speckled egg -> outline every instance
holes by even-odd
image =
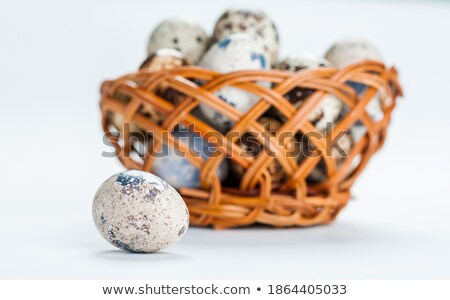
[[[148,44],[147,53],[151,53],[163,48],[169,48],[178,50],[182,53],[195,64],[197,63],[205,51],[208,43],[208,37],[204,30],[199,25],[186,20],[178,19],[171,19],[165,21],[158,25],[151,35]]]
[[[269,68],[267,57],[263,50],[262,45],[253,38],[245,34],[237,33],[221,40],[212,46],[203,57],[200,63],[202,67],[223,73],[241,70],[260,70]],[[237,88],[226,86],[219,90],[215,93],[220,99],[244,113],[248,111],[259,99],[258,96]],[[202,103],[200,107],[204,115],[214,123],[218,128],[228,130],[233,124],[228,118],[206,104]]]
[[[326,52],[325,57],[332,65],[336,67],[341,68],[350,64],[365,60],[383,61],[381,54],[377,48],[372,44],[368,41],[361,39],[346,39],[337,42]]]
[[[242,135],[237,144],[244,150],[239,154],[248,157],[256,157],[264,150],[262,145],[257,140],[255,136],[247,132]],[[273,182],[280,183],[286,178],[286,174],[280,163],[275,158],[267,168]],[[281,122],[271,117],[262,116],[257,121],[262,124],[267,132],[274,136],[281,126]],[[295,151],[298,151],[298,143],[295,143],[293,138],[286,137],[282,142],[287,152],[286,154],[295,157],[296,155]],[[232,163],[232,170],[234,174],[239,180],[243,175],[245,173],[245,169],[240,164]],[[267,146],[270,146],[269,141],[267,141]]]
[[[164,144],[156,154],[156,156],[152,166],[152,172],[164,179],[170,184],[177,189],[184,187],[189,188],[200,188],[200,170],[195,167],[180,151]],[[174,138],[178,139],[180,143],[187,145],[194,154],[205,160],[212,156],[214,151],[213,146],[204,139],[196,132],[190,131],[183,127],[180,126],[175,129],[171,133]],[[221,182],[227,177],[229,169],[227,162],[224,159],[215,172]]]
[[[316,110],[312,112],[308,119],[312,122],[319,131],[324,131],[328,123],[333,123],[338,117],[344,104],[335,95],[327,95],[320,103]],[[277,69],[294,72],[306,69],[311,69],[330,66],[329,62],[326,59],[306,53],[299,55],[291,55],[282,60],[277,66]],[[293,89],[284,96],[293,104],[295,108],[299,109],[308,98],[313,94],[315,90],[306,88],[297,88],[299,87]],[[284,115],[279,114],[279,116],[282,120],[286,120]]]
[[[356,63],[365,60],[383,61],[382,55],[374,45],[368,41],[361,39],[345,39],[347,40],[342,40],[334,44],[327,52],[325,56],[333,66],[341,68],[353,63]],[[366,106],[366,110],[373,120],[377,121],[382,119],[384,115],[381,103],[381,97],[379,93],[376,93]],[[365,135],[366,129],[359,120],[352,129],[355,141],[359,140],[364,133]],[[361,96],[367,89],[366,85],[356,82],[348,81],[347,84],[352,87],[353,87],[356,93]],[[347,108],[344,114],[349,110]]]
[[[93,216],[96,227],[104,238],[113,245],[121,249],[132,252],[154,252],[166,248],[181,239],[188,229],[189,221],[189,212],[182,198],[175,189],[162,179],[152,174],[146,172],[130,170],[113,175],[102,184],[95,195],[93,202]]]
[[[346,157],[349,155],[352,148],[354,144],[354,139],[351,132],[345,132],[342,136],[337,142],[337,145],[332,145],[330,154],[325,153],[325,155],[330,155],[336,159],[336,163],[338,167],[344,162]],[[321,159],[316,166],[311,172],[308,177],[308,179],[314,182],[324,182],[327,178],[327,174],[325,162]],[[310,151],[314,151],[314,146],[310,144],[305,140],[302,144],[304,150],[302,155],[309,155]]]
[[[264,50],[266,51],[272,64],[276,62],[278,56],[279,46],[279,35],[275,25],[267,15],[260,11],[238,10],[231,9],[227,11],[220,17],[216,23],[213,36],[216,41],[221,40],[235,33],[244,32],[255,38],[261,38]]]

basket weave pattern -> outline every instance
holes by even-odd
[[[180,192],[190,209],[191,224],[219,228],[242,226],[259,223],[280,227],[293,226],[309,226],[331,222],[350,199],[350,188],[364,168],[371,157],[383,144],[397,97],[402,95],[395,68],[387,68],[379,62],[366,61],[340,69],[328,68],[305,70],[295,73],[274,70],[264,71],[241,71],[225,74],[195,67],[184,67],[153,73],[143,70],[103,83],[101,89],[102,126],[108,138],[116,148],[117,155],[126,168],[150,171],[154,158],[149,150],[141,163],[130,155],[134,150],[129,135],[125,130],[119,137],[110,132],[111,123],[108,113],[122,114],[124,123],[134,123],[147,132],[153,132],[155,151],[164,143],[185,150],[186,158],[200,170],[201,189],[180,188]],[[308,117],[327,94],[334,94],[348,107],[349,113],[339,120],[330,135],[333,140],[339,132],[349,130],[357,121],[361,122],[368,132],[356,143],[344,162],[338,165],[334,157],[324,155],[308,158],[300,162],[283,154],[287,151],[279,140],[281,133],[302,134],[317,131]],[[273,138],[257,140],[263,145],[270,139],[270,149],[276,157],[263,151],[256,157],[240,155],[241,149],[233,132],[241,133],[247,131],[261,132],[262,136],[271,134],[256,120],[273,107],[287,119]],[[220,140],[215,144],[219,154],[206,159],[190,155],[187,147],[172,137],[162,134],[173,129],[179,123],[188,126],[203,135],[213,132]],[[233,86],[259,96],[260,100],[246,113],[242,113],[213,94],[224,86]],[[191,114],[200,103],[205,103],[231,120],[235,124],[226,136]],[[237,187],[223,187],[216,175],[216,169],[227,156],[246,170]],[[297,110],[283,95],[296,87],[316,90]],[[380,95],[384,114],[382,119],[374,122],[364,109],[376,92]],[[175,105],[155,92],[162,84],[187,96],[180,104]],[[162,124],[156,124],[138,112],[143,104],[150,105],[166,116]],[[307,177],[321,160],[325,163],[327,180],[316,184],[307,183]],[[279,183],[273,183],[268,168],[275,158],[286,173],[286,179]],[[349,80],[369,86],[364,93],[358,96],[353,89],[345,83]],[[326,154],[326,145],[322,139],[310,139],[316,149]],[[117,100],[113,95],[118,92],[131,99],[126,103]],[[272,82],[272,89],[256,82]]]

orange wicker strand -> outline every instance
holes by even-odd
[[[114,146],[119,159],[126,168],[151,171],[154,158],[151,154],[164,144],[180,149],[191,163],[200,170],[200,189],[181,188],[180,192],[189,207],[192,225],[219,228],[240,227],[258,223],[281,227],[326,224],[332,222],[351,197],[350,189],[371,158],[383,145],[397,97],[402,95],[395,68],[386,68],[381,62],[365,61],[340,69],[326,68],[307,70],[291,73],[277,70],[251,71],[241,71],[223,74],[191,66],[153,73],[144,70],[123,76],[113,81],[105,81],[101,87],[102,127],[107,137]],[[354,144],[344,161],[340,163],[331,155],[325,155],[326,144],[324,139],[314,138],[309,139],[322,155],[314,157],[307,157],[300,162],[286,154],[288,150],[281,140],[283,132],[293,136],[317,131],[308,117],[328,94],[336,95],[350,111],[338,121],[328,137],[332,140],[342,131],[347,131],[358,122],[366,128],[366,134]],[[189,147],[164,133],[172,131],[178,124],[189,126],[203,137],[213,133],[215,138],[214,144],[217,154],[205,160],[189,153]],[[133,123],[144,132],[151,132],[155,147],[139,160],[132,143],[133,134],[124,129],[119,136],[111,132],[110,114],[121,114],[125,123]],[[214,93],[225,86],[233,86],[256,95],[261,98],[247,113],[243,113],[218,98]],[[206,104],[233,121],[233,128],[226,134],[221,133],[195,115],[194,109],[201,103]],[[223,186],[216,174],[217,167],[227,158],[245,170],[237,186]],[[239,155],[243,150],[236,140],[242,133],[251,131],[262,133],[256,140],[271,151],[263,151],[255,157]],[[286,119],[275,135],[271,135],[257,120],[271,108],[280,112]],[[297,110],[283,95],[296,87],[316,90]],[[156,94],[156,88],[162,83],[185,96],[183,102],[176,105]],[[381,120],[373,121],[366,111],[366,106],[376,94],[380,95],[384,115]],[[160,125],[138,112],[143,104],[150,105],[166,116]],[[325,166],[326,180],[318,183],[308,182],[308,176],[321,160]],[[268,168],[275,161],[279,162],[287,177],[281,182],[273,182]],[[357,95],[353,89],[347,85],[348,81],[364,84],[368,87],[362,95]],[[125,103],[116,99],[117,92],[130,100]],[[258,82],[271,82],[272,88],[258,84]]]

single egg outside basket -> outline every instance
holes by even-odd
[[[382,147],[397,98],[402,95],[395,68],[386,66],[379,62],[367,60],[338,69],[330,67],[293,72],[274,70],[244,70],[224,74],[193,66],[182,66],[169,70],[153,72],[142,70],[103,83],[101,89],[101,106],[103,130],[114,147],[121,162],[126,168],[151,172],[159,156],[154,154],[163,149],[176,149],[196,171],[188,186],[176,187],[189,207],[191,225],[219,228],[240,227],[258,223],[279,227],[306,226],[331,223],[351,197],[350,190],[374,153]],[[317,131],[308,116],[320,105],[320,101],[331,94],[342,100],[346,113],[335,122],[333,129],[324,134]],[[256,95],[259,100],[246,113],[242,113],[231,105],[219,98],[216,92],[225,86],[237,88]],[[355,123],[366,128],[365,135],[354,143],[345,157],[330,154],[330,141],[336,140],[339,134],[348,133]],[[209,106],[233,122],[231,128],[225,132],[203,117],[199,108],[200,104]],[[190,147],[189,141],[182,141],[172,134],[181,130],[194,131],[200,137],[208,140],[209,153],[200,153],[200,147]],[[313,90],[302,106],[296,108],[283,96],[296,88]],[[249,133],[256,137],[254,142],[267,151],[254,151],[252,155],[244,155],[238,138]],[[377,92],[381,98],[383,118],[375,121],[364,110],[372,98]],[[275,110],[283,118],[275,133],[258,120]],[[287,153],[299,147],[292,147],[292,139],[301,144],[308,140],[315,155],[288,155]],[[142,111],[143,106],[150,106],[165,117],[161,120],[155,121]],[[359,94],[349,85],[348,81],[364,83],[367,87],[364,93]],[[271,169],[275,166],[285,170],[281,180],[273,180]],[[111,116],[121,114],[122,128],[114,128]],[[319,168],[322,172],[319,181],[313,175]],[[240,176],[231,171],[234,165],[239,167]],[[171,95],[178,95],[176,104],[170,99]],[[160,94],[161,87],[170,92]],[[228,172],[228,177],[223,176],[224,167]]]

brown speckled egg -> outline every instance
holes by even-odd
[[[113,175],[102,184],[95,195],[93,203],[93,216],[96,227],[104,238],[113,245],[121,249],[132,252],[154,252],[165,248],[180,240],[186,232],[189,224],[189,212],[183,200],[176,190],[163,180],[155,175],[146,172],[130,170]]]
[[[262,47],[261,43],[258,43],[255,39],[244,33],[235,33],[221,40],[212,46],[205,54],[200,62],[200,66],[204,68],[222,73],[226,73],[243,70],[261,70],[268,69],[268,58]],[[243,113],[248,112],[261,97],[254,94],[233,86],[224,86],[214,93],[219,99]],[[236,124],[224,115],[205,103],[201,103],[199,106],[204,116],[214,123],[216,128],[222,131],[227,131]],[[265,82],[260,82],[261,85],[265,85]]]
[[[308,119],[308,120],[312,122],[319,131],[324,131],[328,123],[333,123],[338,118],[343,106],[343,102],[339,100],[336,96],[330,94],[325,96],[321,101],[317,108],[312,112]],[[323,58],[308,54],[303,54],[301,55],[292,55],[285,58],[277,65],[277,69],[293,72],[297,72],[301,70],[320,68],[329,66],[329,62]],[[287,93],[285,97],[289,102],[293,104],[295,108],[299,109],[304,103],[315,91],[315,90],[307,88],[296,87]],[[279,114],[279,116],[282,120],[286,120],[285,116]]]
[[[251,157],[256,157],[264,150],[262,145],[257,141],[256,137],[249,133],[244,133],[238,142],[238,145],[243,148],[242,156]],[[281,182],[285,179],[286,175],[284,169],[275,158],[268,167],[268,170],[271,176],[273,182]],[[273,137],[281,126],[281,123],[277,120],[273,118],[269,117],[259,117],[258,122],[262,124],[267,132],[270,132]],[[295,143],[293,138],[286,137],[283,142],[284,145],[289,155],[295,156],[294,152],[298,149],[298,143]],[[243,174],[245,173],[245,169],[241,166],[237,164],[233,163],[232,165],[232,169],[234,173],[238,178],[242,178]]]
[[[279,35],[275,25],[267,15],[260,11],[238,10],[231,9],[225,12],[218,20],[215,25],[213,36],[214,40],[218,41],[231,35],[232,34],[241,32],[249,34],[251,36],[262,40],[265,50],[270,58],[271,64],[275,64],[278,56],[279,46]]]
[[[167,48],[175,49],[181,52],[195,64],[198,62],[206,49],[209,39],[206,33],[199,25],[183,19],[171,19],[163,22],[153,31],[148,42],[147,53],[152,53],[160,49]]]

